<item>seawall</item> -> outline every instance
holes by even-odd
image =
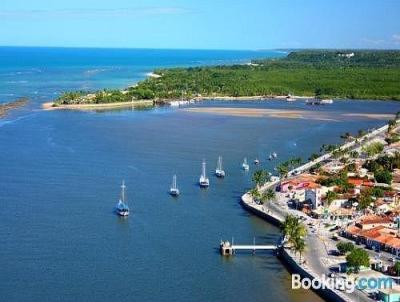
[[[274,225],[279,227],[284,222],[284,218],[279,216],[272,213],[268,213],[260,209],[258,209],[256,203],[255,205],[250,194],[246,193],[241,198],[241,204],[245,209],[259,217]],[[279,258],[290,272],[299,274],[303,278],[308,278],[312,280],[316,278],[310,271],[303,267],[291,256],[289,251],[285,248],[281,248],[278,252]],[[326,288],[327,289],[319,289],[314,291],[323,298],[328,301],[351,301],[351,300],[334,290]]]

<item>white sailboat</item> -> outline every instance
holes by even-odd
[[[122,181],[121,190],[121,197],[116,207],[116,213],[120,216],[128,216],[129,214],[129,208],[127,203],[125,200],[125,189],[126,187],[124,181]]]
[[[277,153],[275,152],[273,152],[272,155],[273,158],[277,158]]]
[[[270,153],[268,159],[271,160],[273,159],[272,153]]]
[[[209,185],[209,180],[206,175],[206,164],[205,160],[203,160],[202,165],[202,172],[200,177],[199,182],[200,187],[208,187]]]
[[[217,166],[215,171],[215,175],[220,178],[226,177],[225,176],[225,172],[222,167],[222,158],[220,155],[218,158]]]
[[[247,162],[247,158],[245,157],[243,162],[242,165],[243,170],[247,171],[248,169],[249,171],[249,164]]]
[[[176,179],[177,179],[176,175],[173,176],[172,184],[170,190],[170,194],[173,196],[178,196],[180,193],[179,189],[177,187],[177,183]]]

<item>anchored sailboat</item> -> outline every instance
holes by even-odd
[[[180,193],[179,189],[177,187],[176,175],[173,176],[172,184],[170,190],[170,194],[173,196],[178,196]]]
[[[209,185],[209,180],[206,175],[206,163],[203,159],[202,166],[202,172],[200,177],[199,182],[200,187],[208,187]]]
[[[125,189],[126,187],[124,182],[123,180],[121,187],[121,197],[116,207],[116,213],[120,216],[128,216],[129,214],[129,208],[127,203],[125,200]]]
[[[220,155],[218,158],[217,166],[215,171],[215,175],[220,178],[226,177],[225,176],[225,172],[222,167],[222,158]]]
[[[277,158],[277,153],[275,152],[273,152],[269,154],[269,160],[273,160],[273,159]]]
[[[243,162],[242,165],[243,170],[247,170],[245,171],[249,170],[249,164],[247,162],[247,158],[245,157]]]

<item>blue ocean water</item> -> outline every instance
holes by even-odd
[[[10,101],[18,97],[29,97],[34,102],[40,102],[49,101],[64,91],[77,90],[91,90],[107,88],[123,88],[133,84],[145,78],[146,74],[157,68],[170,67],[228,64],[249,62],[252,58],[273,57],[283,56],[285,53],[274,51],[252,51],[186,50],[131,49],[61,48],[0,47],[0,103]]]
[[[261,158],[262,166],[272,171],[276,162],[267,161],[267,156],[273,150],[277,152],[281,161],[294,156],[306,157],[325,143],[338,143],[340,134],[379,126],[386,122],[384,116],[373,119],[363,117],[337,118],[347,113],[392,113],[400,110],[399,103],[372,101],[341,101],[329,106],[308,106],[301,102],[268,101],[226,102],[206,101],[193,107],[233,107],[311,110],[333,118],[321,120],[241,117],[196,113],[166,107],[140,111],[126,110],[102,112],[42,111],[39,105],[64,90],[123,87],[143,78],[147,72],[159,67],[244,62],[255,56],[280,55],[274,52],[257,52],[61,49],[21,48],[0,48],[0,89],[5,101],[21,96],[31,96],[32,102],[28,108],[15,111],[0,123],[0,301],[199,301],[322,301],[312,291],[294,291],[290,289],[290,275],[280,261],[270,253],[240,254],[230,258],[220,257],[217,247],[221,239],[235,238],[235,242],[247,243],[252,242],[275,243],[279,236],[279,230],[245,211],[239,204],[240,195],[251,187],[251,174],[256,168],[252,165],[248,174],[239,168],[243,158]],[[122,179],[126,182],[128,199],[132,212],[128,219],[121,219],[112,213],[117,202]],[[197,185],[202,159],[207,161],[207,172],[210,177],[211,187],[202,191]],[[223,156],[227,177],[222,180],[212,176],[218,155]],[[167,195],[173,174],[177,174],[181,196],[177,199]]]

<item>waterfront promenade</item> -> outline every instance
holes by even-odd
[[[283,248],[283,259],[291,266],[294,271],[300,272],[302,276],[308,276],[312,278],[319,278],[322,274],[329,275],[331,266],[338,265],[330,257],[328,248],[323,237],[319,232],[315,232],[309,227],[306,238],[307,249],[302,258],[298,255],[294,254],[290,248]],[[279,197],[276,202],[269,201],[263,204],[256,203],[248,191],[241,198],[242,205],[251,212],[259,216],[276,225],[280,225],[288,214],[303,218],[307,222],[313,226],[314,220],[303,213],[288,207],[286,198],[282,194],[278,194]],[[367,293],[357,290],[353,293],[349,294],[338,290],[326,290],[323,294],[328,296],[330,300],[355,301],[371,301]],[[353,140],[341,146],[339,150],[348,149],[357,150],[362,147],[362,143],[378,137],[387,131],[389,125],[385,125],[368,133],[358,140]],[[321,156],[314,160],[306,163],[301,166],[289,171],[288,176],[298,175],[307,171],[316,164],[329,160],[333,155],[333,151]],[[266,182],[260,189],[260,191],[265,191],[269,189],[274,189],[280,183],[281,179],[274,179],[274,181]]]
[[[329,268],[332,264],[329,260],[328,251],[322,238],[317,234],[309,234],[306,239],[307,249],[303,256],[297,255],[288,248],[283,249],[283,258],[291,268],[292,270],[301,274],[310,276],[312,278],[317,278],[323,274],[328,275],[329,273]],[[256,215],[266,219],[268,221],[276,221],[276,223],[283,223],[286,215],[290,214],[304,217],[308,220],[312,219],[301,212],[284,207],[282,203],[275,204],[271,202],[261,205],[254,202],[249,193],[243,195],[241,200],[244,207]],[[333,300],[350,301],[361,301],[366,302],[371,301],[366,295],[358,290],[351,294],[346,293],[338,290],[335,290],[328,294]]]

